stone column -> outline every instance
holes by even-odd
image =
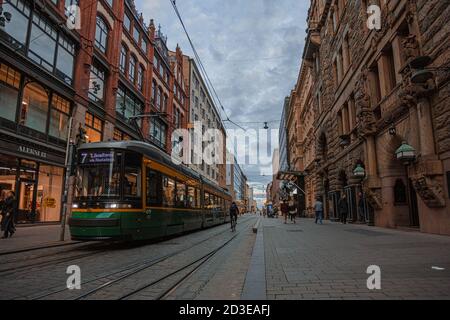
[[[435,156],[435,145],[433,132],[433,128],[430,109],[430,103],[427,98],[420,98],[417,104],[417,112],[419,128],[420,151],[421,157],[430,157]]]

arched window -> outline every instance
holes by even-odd
[[[120,70],[124,75],[126,72],[126,68],[127,62],[128,48],[127,50],[126,46],[122,45],[120,55]]]
[[[106,23],[105,22],[101,17],[97,16],[96,21],[96,29],[95,40],[95,44],[98,49],[105,54],[106,54],[108,41],[107,42],[109,30]]]
[[[46,132],[47,119],[49,104],[49,99],[47,91],[40,85],[35,82],[29,82],[25,87],[23,93],[23,98],[21,107],[20,120],[20,124],[41,132],[44,133]]]
[[[136,66],[137,62],[136,58],[133,56],[130,57],[130,58],[128,74],[129,74],[129,80],[134,83],[135,81]]]

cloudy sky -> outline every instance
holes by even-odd
[[[216,90],[229,118],[247,128],[261,129],[267,120],[271,129],[278,129],[279,124],[272,121],[279,121],[284,99],[289,94],[295,83],[299,71],[301,55],[305,37],[306,22],[309,0],[176,0],[177,6],[196,49]],[[135,0],[138,10],[143,12],[146,22],[153,18],[156,24],[160,24],[163,32],[167,35],[169,48],[174,49],[178,43],[185,54],[192,55],[190,46],[169,0]],[[269,169],[264,165],[242,165],[251,185],[262,191],[271,179]],[[236,128],[232,125],[226,124],[226,128]],[[244,122],[261,122],[256,124]]]

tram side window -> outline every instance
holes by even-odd
[[[164,176],[163,179],[163,206],[168,207],[173,207],[175,203],[175,181],[172,179],[168,177]]]
[[[204,194],[204,207],[208,209],[210,209],[210,194],[206,192]]]
[[[196,202],[197,198],[196,197],[196,190],[194,187],[190,187],[189,185],[188,189],[187,198],[187,204],[188,208],[197,208],[198,206],[198,204]]]
[[[196,189],[196,197],[197,201],[196,199],[197,208],[201,208],[201,190],[197,188]]]
[[[182,208],[186,207],[186,184],[185,184],[178,181],[176,183],[176,207]]]
[[[146,193],[147,191],[146,200],[146,204],[149,206],[160,206],[162,203],[162,176],[159,172],[147,169],[146,180]]]
[[[215,195],[213,195],[213,208],[216,209],[217,209],[218,205],[218,197]]]
[[[127,153],[125,156],[124,167],[123,190],[125,199],[133,198],[137,198],[141,197],[141,156],[137,154],[131,153]]]

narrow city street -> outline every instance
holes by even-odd
[[[0,299],[129,299],[138,300],[173,299],[182,300],[299,299],[450,299],[450,238],[411,231],[384,229],[362,225],[341,224],[325,221],[323,225],[316,225],[312,219],[297,219],[296,224],[291,223],[285,224],[283,219],[260,218],[254,215],[245,215],[239,219],[236,233],[231,232],[227,224],[157,242],[135,243],[66,242],[64,246],[50,247],[54,242],[46,242],[47,248],[26,251],[26,239],[39,231],[45,240],[50,232],[57,234],[56,226],[21,228],[13,238],[1,241],[1,245],[6,244],[10,247],[0,252]],[[373,264],[381,268],[381,290],[369,290],[367,286],[367,268]],[[68,277],[67,268],[74,265],[81,268],[81,289],[68,290],[66,284]],[[17,244],[18,253],[13,253],[13,244]],[[256,226],[259,232],[252,232]]]

